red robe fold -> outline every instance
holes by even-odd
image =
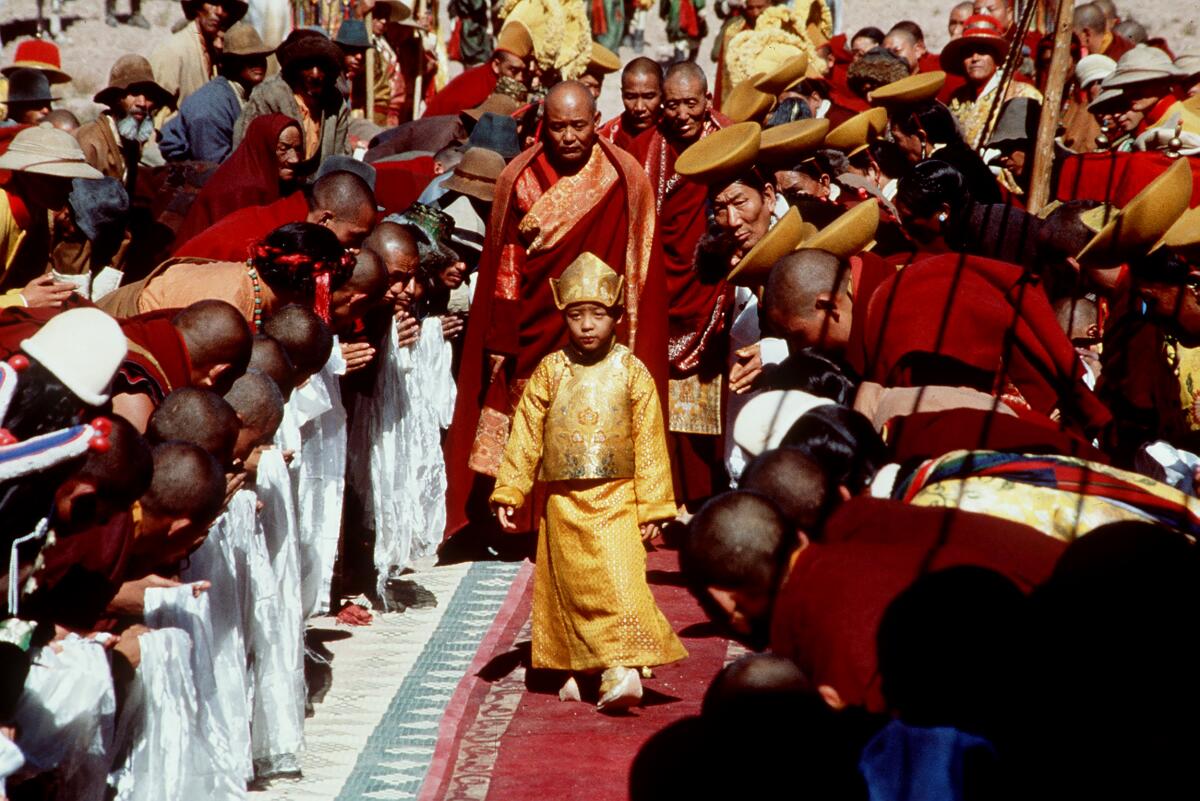
[[[655,230],[652,193],[642,167],[622,150],[601,139],[596,146],[617,172],[617,181],[589,208],[575,210],[579,215],[553,247],[530,254],[518,226],[529,203],[557,181],[540,143],[520,154],[500,175],[464,343],[455,411],[445,448],[448,479],[446,536],[453,535],[470,523],[491,520],[486,502],[494,482],[492,477],[474,472],[468,465],[484,405],[511,416],[522,383],[544,357],[567,344],[567,328],[553,302],[549,279],[558,277],[585,250],[593,253],[626,277],[627,310],[616,335],[647,367],[665,398],[667,363],[666,289]],[[536,496],[519,511],[518,527],[530,531],[538,516]],[[490,382],[489,354],[506,355],[508,361],[495,382]],[[639,263],[629,263],[626,250],[633,244]],[[555,210],[567,216],[572,209]]]
[[[267,205],[246,207],[228,216],[177,247],[172,256],[205,258],[230,262],[244,262],[249,258],[249,247],[277,228],[285,224],[305,221],[309,212],[308,203],[304,193],[298,191]]]
[[[452,80],[440,91],[431,97],[427,103],[422,117],[431,117],[441,115],[458,114],[465,110],[479,106],[495,89],[498,79],[489,61],[467,70]]]
[[[645,164],[646,155],[652,141],[657,134],[657,130],[654,126],[636,134],[631,134],[627,129],[624,114],[606,122],[597,129],[598,136],[616,145],[631,155],[640,163]]]
[[[173,390],[191,385],[191,362],[182,337],[170,322],[179,309],[163,309],[139,315],[119,321],[128,345],[128,352],[113,380],[112,394],[142,394],[148,396],[156,406]]]
[[[981,257],[950,253],[918,261],[883,283],[870,299],[865,327],[865,361],[862,376],[887,386],[910,386],[926,383],[963,384],[962,375],[988,376],[992,387],[975,387],[1002,397],[1018,414],[1031,413],[1044,420],[1057,410],[1066,425],[1092,432],[1111,420],[1108,410],[1082,382],[1083,368],[1040,287],[1026,282],[1022,267]],[[914,364],[930,365],[929,356],[937,357],[936,368],[948,370],[945,382],[913,375]]]
[[[1175,160],[1160,152],[1123,152],[1103,151],[1083,154],[1073,154],[1063,158],[1055,195],[1057,200],[1087,199],[1098,200],[1122,207],[1163,172],[1174,164]],[[1188,161],[1193,173],[1193,191],[1189,206],[1200,206],[1200,158],[1189,157]]]
[[[396,161],[379,162],[374,165],[377,171],[376,184],[376,201],[388,214],[403,212],[416,201],[435,176],[434,170],[435,162],[431,156],[419,156],[411,159]]]

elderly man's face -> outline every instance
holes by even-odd
[[[120,111],[122,116],[134,119],[140,123],[153,114],[155,107],[144,93],[130,91],[123,96],[120,101]]]
[[[730,250],[735,264],[751,250],[770,228],[770,219],[775,200],[774,188],[768,185],[762,191],[740,182],[728,185],[712,199],[714,221]]]
[[[671,77],[664,83],[662,120],[666,135],[675,141],[691,143],[699,139],[709,107],[709,102],[703,85],[700,81],[688,76]]]
[[[1002,29],[1007,30],[1013,23],[1012,9],[1008,0],[975,0],[973,8],[974,14],[992,16],[1000,22]]]
[[[594,109],[593,100],[579,91],[565,91],[548,97],[545,108],[546,147],[555,166],[570,173],[581,168],[590,158],[597,139],[596,130],[598,113]]]
[[[971,16],[973,10],[969,7],[960,5],[951,10],[948,23],[948,31],[951,39],[955,39],[960,38],[963,34],[965,27],[966,20]]]
[[[920,50],[922,50],[911,36],[900,32],[894,32],[885,37],[883,45],[888,51],[908,64],[910,72],[916,73],[920,59],[923,54]]]

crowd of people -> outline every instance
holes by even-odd
[[[755,651],[715,677],[699,716],[678,721],[647,742],[630,769],[631,798],[712,797],[803,788],[827,798],[1191,797],[1199,661],[1186,633],[1200,621],[1200,500],[1200,61],[1103,0],[1074,7],[1070,39],[1054,34],[1056,8],[979,0],[948,11],[949,45],[934,55],[915,21],[839,34],[840,5],[718,2],[713,53],[699,54],[708,24],[699,1],[661,3],[675,57],[666,64],[641,55],[648,5],[567,0],[456,1],[451,53],[465,70],[443,82],[435,34],[404,0],[309,5],[282,28],[240,0],[183,0],[180,26],[150,56],[121,55],[84,121],[56,103],[68,76],[51,41],[20,41],[6,76],[0,155],[0,526],[8,559],[0,650],[0,794],[17,799],[225,799],[301,771],[307,707],[305,621],[323,613],[355,625],[402,606],[395,581],[425,556],[536,549],[531,667],[561,673],[559,697],[616,713],[639,703],[655,666],[687,657],[645,581],[646,548],[678,548],[683,578],[717,627]],[[597,99],[617,89],[624,111],[602,121]]]

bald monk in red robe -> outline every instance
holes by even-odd
[[[651,141],[655,138],[663,99],[663,78],[661,66],[650,58],[640,57],[629,62],[622,71],[621,85],[622,101],[624,108],[622,114],[604,123],[598,130],[598,135],[629,153],[641,163],[646,164],[646,157]]]
[[[446,534],[450,537],[470,523],[491,521],[487,501],[507,438],[509,420],[525,382],[543,357],[567,344],[567,331],[555,309],[549,278],[557,278],[581,252],[590,251],[625,277],[626,309],[617,337],[647,366],[664,398],[667,367],[666,290],[655,233],[654,196],[642,167],[625,152],[596,136],[597,114],[593,95],[580,83],[573,81],[557,84],[546,97],[543,139],[511,162],[499,178],[464,347],[456,407],[445,450],[448,477]],[[535,519],[528,514],[517,522],[519,530],[532,531]],[[522,510],[539,509],[534,501]]]
[[[249,207],[236,211],[177,247],[173,256],[213,259],[218,261],[243,262],[249,257],[250,246],[281,226],[289,223],[308,222],[325,226],[334,232],[344,247],[358,247],[374,225],[376,214],[375,196],[370,186],[357,175],[343,171],[334,171],[317,180],[310,190],[298,191],[267,205]]]
[[[432,117],[442,115],[455,115],[478,106],[494,91],[501,76],[509,77],[525,85],[526,76],[526,61],[532,52],[532,43],[527,39],[517,44],[503,30],[490,59],[484,63],[466,70],[448,83],[427,101],[422,117]]]

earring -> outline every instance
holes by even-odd
[[[942,212],[938,214],[938,220],[943,223],[947,222],[948,218],[948,214],[946,212]]]

